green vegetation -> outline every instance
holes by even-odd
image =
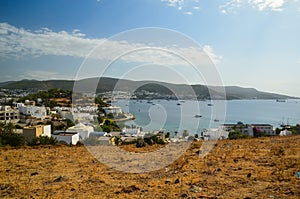
[[[137,149],[138,148],[145,147],[146,145],[146,141],[145,143],[144,139],[139,137],[138,139],[137,137],[136,144]]]
[[[152,135],[151,137],[145,137],[144,140],[147,144],[151,145],[155,144],[159,144],[164,145],[165,143],[165,142],[160,136],[156,135]]]
[[[30,146],[47,145],[56,145],[58,143],[57,139],[53,137],[44,136],[40,136],[35,138],[30,142],[27,144]]]
[[[70,106],[71,102],[72,92],[73,91],[60,89],[56,88],[55,88],[47,90],[37,92],[39,93],[30,94],[26,96],[19,99],[18,102],[23,102],[26,100],[34,101],[36,102],[39,97],[42,101],[40,105],[44,105],[47,107],[53,108],[53,107],[58,105],[58,103],[52,99],[59,98],[65,98],[70,100],[70,102],[68,102],[67,106]]]
[[[8,146],[6,145],[13,146],[23,146],[25,143],[24,136],[23,138],[20,134],[16,134],[15,131],[15,126],[13,123],[9,123],[5,124],[6,123],[0,123],[0,146]]]
[[[250,136],[241,133],[240,131],[235,130],[230,132],[229,133],[228,138],[232,140],[235,139],[242,139],[247,138]]]

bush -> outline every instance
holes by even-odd
[[[37,137],[31,140],[32,141],[27,144],[30,146],[45,145],[56,145],[58,143],[57,139],[53,137],[44,136],[41,136]]]
[[[146,145],[145,141],[144,140],[144,139],[139,137],[138,139],[137,137],[136,144],[137,149],[138,148],[145,147]]]
[[[160,144],[164,145],[165,144],[164,140],[160,137],[156,135],[152,135],[151,137],[145,138],[144,139],[145,142],[150,145],[156,144]]]
[[[228,136],[228,138],[232,140],[233,139],[240,139],[247,138],[250,136],[241,133],[238,131],[231,131]]]
[[[0,134],[0,145],[3,146],[9,145],[12,146],[21,146],[25,145],[25,141],[24,137],[19,134],[13,133],[4,133]]]

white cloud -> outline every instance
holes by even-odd
[[[243,6],[250,6],[260,11],[270,10],[273,11],[282,11],[283,9],[284,4],[288,1],[285,0],[232,0],[228,1],[224,4],[220,6],[219,7],[220,11],[225,14],[229,12],[232,13],[236,12],[237,8],[239,8]]]
[[[162,2],[166,2],[168,6],[174,7],[178,7],[176,8],[181,7],[184,5],[185,1],[186,0],[162,0]]]
[[[192,12],[188,11],[186,12],[183,13],[185,14],[190,15],[194,14]]]
[[[189,10],[199,11],[200,9],[200,5],[199,0],[160,0],[163,2],[168,6],[177,8],[180,12],[181,10],[183,14],[192,15],[193,13]]]
[[[188,59],[202,63],[206,63],[209,61],[205,52],[209,55],[213,62],[218,62],[220,57],[216,55],[211,47],[206,46],[202,49],[191,47],[165,46],[160,46],[150,45],[143,43],[130,43],[127,41],[121,41],[107,40],[106,38],[94,39],[86,38],[86,36],[78,30],[74,30],[70,32],[63,31],[55,32],[47,28],[44,28],[34,31],[24,29],[15,27],[6,23],[0,23],[0,57],[5,58],[20,58],[24,56],[33,56],[38,57],[44,55],[69,56],[83,58],[87,57],[98,60],[114,60],[121,54],[131,52],[130,54],[120,57],[119,59],[126,62],[133,62],[150,63],[168,65],[183,65],[187,63],[181,59],[174,59],[174,54],[180,54],[187,57]]]
[[[69,77],[63,74],[56,72],[40,70],[29,70],[31,71],[27,71],[22,74],[18,76],[18,79],[30,79],[41,80],[48,79],[46,80],[55,79],[72,79],[72,77],[70,75]],[[8,78],[11,79],[13,78]]]
[[[268,9],[275,11],[282,11],[283,8],[282,8],[285,2],[285,0],[249,0],[249,3],[253,5],[256,8],[261,11]]]

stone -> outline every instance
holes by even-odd
[[[31,176],[37,175],[38,173],[39,172],[35,172],[31,173]]]
[[[60,176],[53,181],[54,182],[58,182],[67,181],[69,178],[66,176]]]
[[[191,185],[190,190],[190,192],[199,193],[202,191],[202,188],[196,185]]]

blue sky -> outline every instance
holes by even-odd
[[[2,71],[0,75],[0,82],[12,80],[31,79],[74,79],[88,54],[102,42],[121,32],[136,28],[155,27],[173,30],[190,38],[197,43],[210,57],[221,77],[225,85],[236,85],[246,87],[254,87],[260,90],[286,94],[300,97],[300,83],[299,79],[300,69],[300,24],[300,3],[296,0],[218,0],[214,1],[194,0],[54,0],[36,0],[26,1],[8,0],[0,2],[0,64]],[[155,63],[161,62],[161,68],[147,65],[147,60],[141,59],[142,53],[140,57],[132,56],[113,63],[106,75],[118,77],[122,76],[120,71],[127,72],[137,65],[142,65],[143,70],[137,70],[130,75],[124,77],[135,79],[154,79],[179,83],[186,82],[175,76],[170,75],[164,67],[165,63],[162,59],[156,58]],[[114,43],[115,36],[107,45],[107,50],[96,57],[97,62],[93,67],[101,65],[111,58],[116,45],[120,47],[120,43]],[[205,77],[197,79],[192,70],[180,68],[180,60],[174,68],[186,78],[190,77],[189,83],[205,83]],[[139,35],[131,39],[121,45],[126,49],[131,49],[140,46]],[[92,67],[83,77],[98,76]],[[162,37],[156,39],[163,43],[172,39]],[[158,57],[163,56],[150,52],[146,52]],[[183,49],[183,45],[177,48]],[[190,54],[195,53],[189,50]]]

